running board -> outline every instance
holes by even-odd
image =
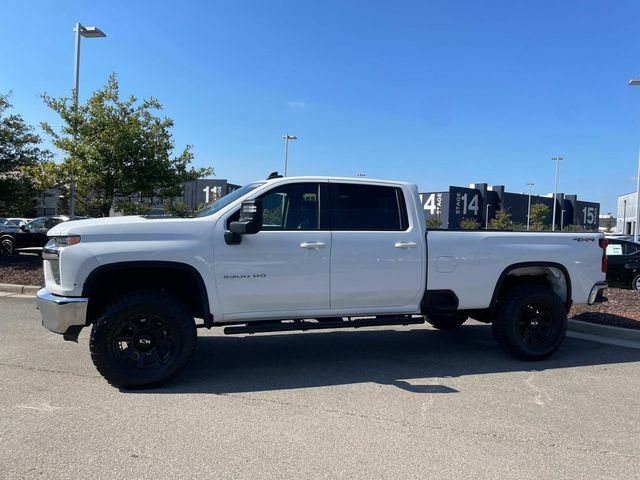
[[[368,318],[351,320],[331,321],[322,321],[322,319],[314,321],[303,320],[285,321],[260,321],[243,325],[225,327],[224,333],[228,335],[237,334],[274,332],[287,331],[301,331],[327,329],[368,327],[421,324],[425,322],[424,318],[420,316],[409,316],[405,317],[396,317]]]

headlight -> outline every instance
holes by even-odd
[[[80,243],[81,237],[78,235],[71,235],[69,236],[56,236],[51,238],[47,244],[47,246],[60,248],[69,246],[74,245]]]
[[[81,237],[76,235],[72,235],[70,236],[59,236],[51,237],[44,247],[42,254],[42,258],[46,260],[56,260],[59,256],[61,250],[66,247],[80,243]]]

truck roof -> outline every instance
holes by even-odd
[[[381,179],[377,179],[366,177],[349,177],[327,176],[288,176],[286,177],[279,177],[266,180],[268,182],[274,182],[286,180],[322,181],[327,181],[331,182],[334,181],[369,184],[373,183],[378,184],[384,184],[398,186],[405,186],[410,187],[415,185],[414,183],[401,181]]]

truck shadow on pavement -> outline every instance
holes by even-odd
[[[453,332],[442,332],[423,327],[399,330],[335,331],[306,333],[266,334],[240,337],[201,335],[193,358],[183,372],[169,384],[161,388],[141,391],[147,393],[202,393],[221,394],[296,389],[372,382],[395,386],[406,391],[419,394],[454,393],[459,391],[446,385],[447,378],[493,373],[548,370],[593,365],[624,363],[640,361],[640,351],[568,338],[554,356],[542,362],[523,362],[510,357],[498,347],[492,336],[490,326],[481,324],[469,324]]]

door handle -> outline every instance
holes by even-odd
[[[300,245],[301,248],[310,249],[317,249],[325,247],[327,245],[323,242],[302,242]]]
[[[410,248],[416,248],[417,246],[418,245],[414,242],[396,242],[394,245],[395,248],[407,249]]]

